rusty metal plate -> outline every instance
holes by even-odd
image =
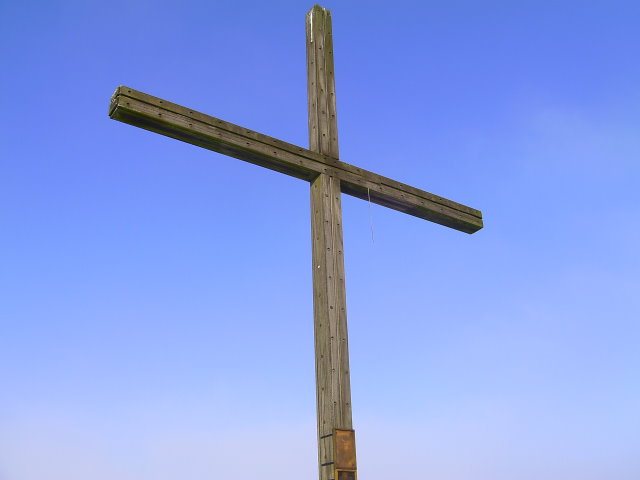
[[[334,442],[334,460],[336,470],[355,470],[356,468],[355,432],[352,430],[340,430],[336,429],[333,434]],[[345,477],[345,480],[347,480],[351,477]]]
[[[339,480],[356,480],[356,472],[354,471],[342,471],[338,470],[336,479]]]

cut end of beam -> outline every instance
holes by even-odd
[[[319,11],[325,13],[330,13],[330,11],[328,9],[321,6],[317,4],[315,4],[309,11],[309,13],[311,13],[315,11]]]
[[[122,89],[127,88],[121,85],[116,88],[114,92],[110,98],[109,110],[108,114],[110,118],[113,118],[114,111],[117,107],[118,97]]]

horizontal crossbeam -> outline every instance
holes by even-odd
[[[305,149],[158,98],[121,85],[112,97],[108,115],[113,119],[142,128],[308,181],[312,181],[320,174],[324,173],[339,179],[342,192],[396,210],[467,233],[473,233],[483,227],[482,216],[480,211],[340,161],[334,158]]]

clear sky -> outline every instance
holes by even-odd
[[[308,183],[108,119],[109,95],[123,84],[301,146],[307,146],[304,15],[313,4],[297,1],[0,1],[1,104],[0,131],[0,480],[198,480],[227,478],[277,480],[316,478],[315,406]],[[323,3],[333,14],[340,150],[342,160],[482,210],[486,229],[468,235],[347,196],[343,200],[353,399],[360,479],[507,480],[637,480],[640,476],[640,30],[638,1],[352,1]]]

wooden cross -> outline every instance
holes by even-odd
[[[311,206],[317,417],[319,480],[356,480],[355,435],[353,431],[347,332],[341,204],[341,192],[467,233],[473,233],[483,227],[481,212],[474,209],[340,161],[338,147],[331,17],[329,10],[316,5],[307,13],[306,22],[308,89],[308,109],[310,148],[305,149],[123,86],[118,87],[111,99],[109,114],[111,118],[308,181],[311,187]]]

